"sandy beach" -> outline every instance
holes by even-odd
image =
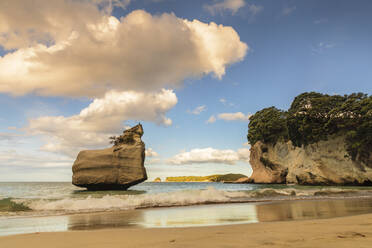
[[[328,219],[263,223],[186,228],[125,229],[117,229],[94,231],[75,231],[51,233],[37,233],[0,237],[0,248],[14,248],[18,247],[39,248],[49,247],[62,248],[91,247],[89,248],[144,247],[160,248],[167,247],[286,247],[335,247],[339,248],[346,247],[371,247],[372,241],[372,214],[361,215]]]

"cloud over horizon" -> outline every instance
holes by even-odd
[[[40,148],[45,151],[60,153],[73,157],[77,155],[77,151],[85,149],[108,145],[109,142],[108,137],[123,131],[125,121],[130,120],[139,120],[152,122],[166,126],[172,124],[172,120],[166,117],[166,113],[177,104],[177,97],[173,91],[164,89],[157,93],[141,93],[132,91],[124,92],[110,91],[102,98],[95,99],[89,106],[81,110],[79,114],[67,117],[63,116],[45,116],[30,120],[26,130],[31,134],[44,136],[46,144]]]
[[[177,154],[171,158],[170,157],[167,161],[168,164],[178,165],[195,164],[211,163],[224,164],[228,164],[233,165],[239,161],[243,161],[247,162],[249,159],[250,151],[246,148],[242,148],[235,151],[230,149],[224,150],[220,150],[209,147],[207,148],[197,149],[193,149],[188,152],[186,151]]]
[[[210,73],[220,79],[224,74],[227,66],[243,59],[249,49],[232,27],[203,22],[196,20],[191,21],[179,18],[172,14],[153,15],[143,10],[135,10],[119,19],[111,15],[112,7],[98,8],[103,1],[53,1],[47,2],[38,0],[32,3],[26,1],[27,7],[21,6],[19,0],[0,6],[0,44],[9,52],[0,58],[0,92],[16,95],[35,93],[46,96],[101,97],[109,90],[128,91],[154,91],[164,88],[175,88],[181,85],[184,79],[201,77]]]

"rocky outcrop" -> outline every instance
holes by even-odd
[[[268,144],[258,141],[251,147],[250,162],[253,172],[248,181],[255,183],[278,183],[316,185],[372,185],[372,153],[369,160],[365,161],[352,160],[345,149],[345,138],[342,136],[331,136],[328,140],[301,147],[296,147],[292,145],[291,141],[285,142],[278,142],[275,144]]]
[[[145,145],[141,138],[143,134],[143,129],[141,124],[127,130],[120,136],[115,139],[113,147],[101,150],[88,150],[82,151],[78,154],[77,158],[72,167],[73,172],[72,183],[77,186],[86,188],[89,190],[105,190],[126,189],[147,179],[146,170],[144,166],[145,154]]]

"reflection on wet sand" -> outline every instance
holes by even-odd
[[[112,228],[129,227],[134,227],[144,222],[143,211],[139,210],[132,210],[128,211],[113,212],[99,213],[95,213],[74,215],[68,216],[68,230],[79,230],[102,229]]]
[[[85,230],[124,227],[143,227],[147,228],[154,227],[178,227],[193,226],[214,225],[234,223],[252,223],[257,222],[255,205],[239,204],[225,204],[221,205],[206,205],[181,207],[150,209],[116,212],[74,215],[68,216],[68,230]]]
[[[251,203],[217,204],[167,208],[147,209],[125,211],[79,214],[64,216],[36,217],[12,218],[0,219],[0,236],[12,234],[55,231],[76,230],[87,230],[111,228],[122,228],[131,227],[140,228],[173,227],[184,227],[246,223],[310,219],[338,217],[359,214],[372,213],[372,199],[359,199],[325,200],[285,201],[270,203]]]
[[[191,226],[214,225],[237,223],[253,223],[257,222],[255,205],[246,204],[224,204],[220,205],[203,205],[199,206],[155,209],[144,211],[144,221],[141,225],[145,227],[180,227]]]
[[[122,227],[143,227],[147,228],[156,227],[184,227],[212,225],[264,222],[308,219],[329,218],[368,213],[372,213],[372,199],[348,199],[346,200],[317,200],[295,201],[287,201],[272,203],[258,203],[254,204],[250,203],[220,204],[167,208],[147,209],[119,212],[101,213],[69,216],[68,226],[70,230],[95,229]]]
[[[329,218],[345,216],[357,214],[370,213],[372,212],[372,199],[349,199],[347,200],[325,200],[289,201],[277,203],[261,204],[256,205],[257,217],[259,222],[280,221],[293,220],[310,219]]]

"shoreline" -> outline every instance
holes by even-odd
[[[248,200],[221,201],[212,201],[199,203],[195,203],[182,205],[168,205],[148,206],[144,206],[138,207],[131,209],[118,209],[94,210],[68,211],[64,212],[59,210],[52,211],[54,210],[44,212],[31,210],[22,212],[24,215],[0,215],[0,219],[25,218],[38,218],[49,217],[68,216],[92,214],[115,213],[145,210],[170,209],[186,207],[193,207],[213,205],[221,205],[221,206],[233,204],[268,204],[285,203],[302,202],[333,201],[356,200],[372,200],[372,195],[339,195],[338,194],[325,196],[324,195],[314,196],[285,196],[273,198],[262,198],[264,199],[255,198]],[[16,212],[8,212],[11,213],[18,213]],[[34,213],[37,215],[32,215]]]
[[[95,248],[108,247],[165,247],[328,247],[335,247],[339,248],[346,247],[370,247],[372,242],[372,214],[364,214],[360,215],[322,219],[267,222],[249,224],[241,224],[217,226],[177,228],[149,228],[145,229],[135,228],[111,229],[88,231],[75,231],[23,234],[0,237],[1,248],[20,247],[38,248],[49,247],[74,247],[78,246]]]
[[[210,227],[260,223],[290,222],[306,220],[315,220],[335,218],[368,214],[372,214],[372,198],[357,198],[339,199],[327,199],[285,200],[272,202],[238,203],[214,204],[205,204],[189,206],[165,207],[142,209],[79,213],[43,216],[23,216],[7,218],[2,218],[0,222],[0,236],[6,237],[10,235],[29,234],[43,232],[58,232],[86,230],[96,231],[108,229],[150,229],[157,228],[161,229]]]

